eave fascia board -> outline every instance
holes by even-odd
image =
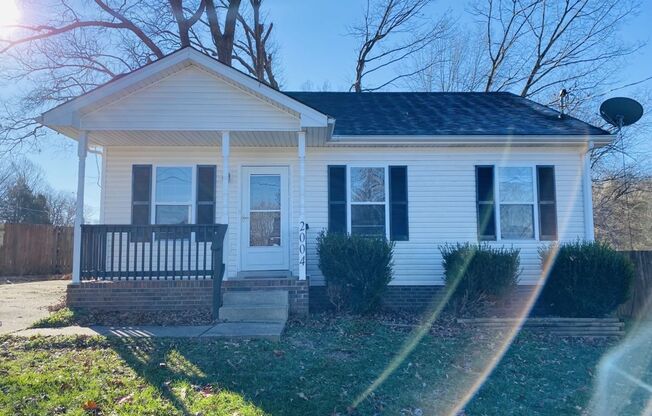
[[[430,135],[407,135],[401,136],[393,135],[360,136],[350,135],[334,135],[327,141],[332,144],[361,145],[432,145],[455,146],[489,145],[496,146],[525,145],[584,145],[591,142],[598,146],[602,146],[612,143],[614,135],[539,135],[535,136],[525,135],[453,135],[440,136]]]

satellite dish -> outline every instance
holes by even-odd
[[[631,125],[637,122],[642,116],[644,111],[642,105],[633,99],[625,97],[614,97],[603,102],[600,107],[600,114],[606,122],[616,127],[618,136],[620,136],[620,151],[622,156],[623,170],[623,180],[627,183],[628,179],[627,174],[626,155],[625,151],[624,138],[622,134],[622,127]],[[629,230],[630,247],[633,251],[633,236],[631,224],[631,211],[629,208],[629,194],[625,193],[625,200],[627,204],[626,210],[628,230]]]
[[[631,98],[623,97],[614,97],[603,102],[600,107],[600,114],[606,122],[618,128],[619,128],[633,124],[641,118],[643,114],[643,108],[641,104]]]

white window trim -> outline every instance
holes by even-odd
[[[538,196],[536,163],[510,163],[508,164],[494,164],[494,198],[495,212],[496,234],[496,241],[500,241],[517,243],[527,241],[540,241],[539,228]],[[502,168],[530,168],[532,174],[533,200],[533,218],[534,238],[513,239],[503,239],[502,234],[500,218],[500,208],[502,204],[500,201],[500,180],[499,169]],[[505,203],[508,204],[520,204],[518,203]]]
[[[196,165],[189,165],[177,164],[171,163],[173,164],[156,164],[152,166],[153,170],[152,191],[151,222],[151,224],[156,225],[156,207],[159,205],[189,205],[189,225],[195,224],[196,213],[197,209],[196,196],[196,188],[197,184],[196,169]],[[158,203],[156,199],[157,191],[157,172],[158,168],[191,168],[191,187],[190,204],[186,201],[179,201]]]
[[[384,168],[384,200],[382,203],[385,205],[385,236],[388,241],[390,237],[389,222],[390,218],[389,209],[389,164],[355,164],[353,165],[347,165],[346,185],[347,211],[347,233],[351,235],[352,224],[351,205],[381,205],[381,203],[381,202],[352,202],[351,193],[351,169],[358,168]]]

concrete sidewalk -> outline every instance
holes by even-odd
[[[39,328],[25,329],[13,332],[9,335],[21,337],[46,336],[101,336],[125,338],[127,337],[148,338],[199,338],[203,339],[214,338],[241,339],[265,339],[278,342],[286,323],[269,323],[265,322],[257,323],[230,323],[226,322],[214,325],[194,326],[135,326],[119,327],[97,326],[86,327],[76,326],[57,328]]]

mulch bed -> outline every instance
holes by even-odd
[[[97,312],[90,312],[84,311],[78,312],[79,317],[78,324],[84,326],[94,325],[115,326],[129,326],[142,325],[165,326],[190,325],[208,325],[214,323],[211,309],[197,309],[199,310],[187,311],[143,312],[121,312],[117,311]]]

